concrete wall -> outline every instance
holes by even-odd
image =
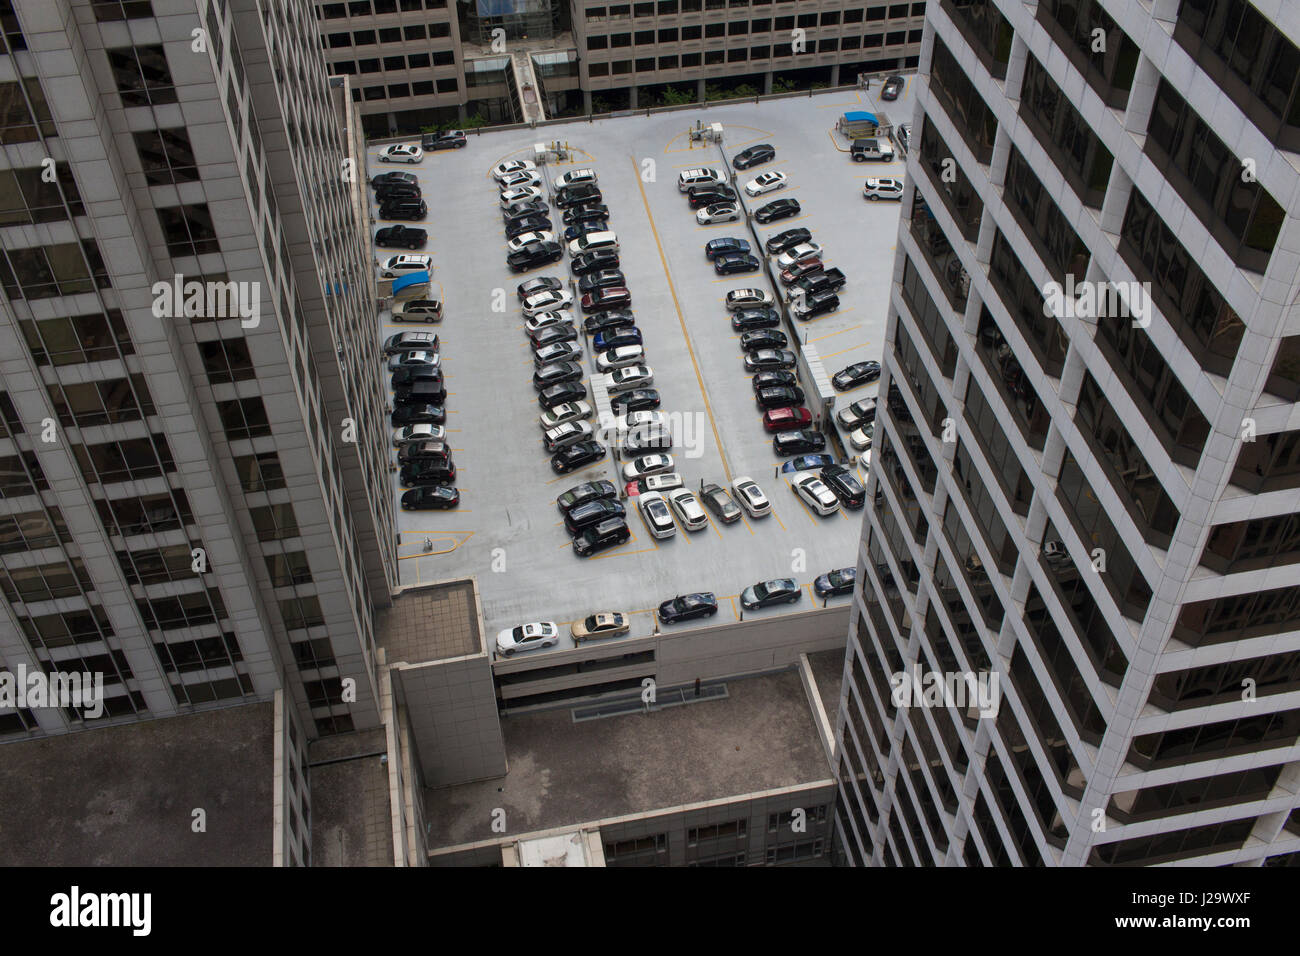
[[[485,653],[460,658],[414,665],[396,664],[391,671],[396,693],[400,693],[426,787],[448,786],[506,774],[505,748],[498,717],[491,667]]]

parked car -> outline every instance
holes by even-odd
[[[522,302],[521,311],[526,318],[545,312],[566,308],[573,303],[573,293],[565,288],[544,290],[531,295]]]
[[[544,366],[536,370],[533,377],[533,386],[540,392],[554,385],[580,381],[584,374],[583,368],[578,362],[566,361]]]
[[[440,342],[437,334],[428,332],[400,332],[390,336],[384,341],[383,350],[385,355],[392,355],[396,353],[407,351],[421,351],[438,352],[440,348]]]
[[[630,539],[630,531],[623,519],[613,518],[585,530],[573,539],[572,545],[574,552],[580,556],[586,556],[621,545]]]
[[[845,285],[847,279],[839,268],[826,268],[818,272],[802,276],[792,284],[791,293],[799,291],[806,295],[810,295],[825,291],[835,291]]]
[[[611,396],[611,406],[616,413],[624,413],[632,411],[657,409],[660,405],[661,401],[660,393],[654,388],[635,388],[630,390]]]
[[[761,389],[756,392],[756,402],[760,409],[769,410],[774,408],[791,407],[802,404],[805,398],[803,390],[797,386],[776,386]]]
[[[385,278],[395,278],[415,272],[426,271],[432,271],[432,256],[420,254],[403,254],[390,257],[380,265],[380,277]]]
[[[589,440],[570,445],[559,450],[551,457],[551,469],[558,474],[566,474],[604,459],[606,455],[605,446],[598,442]]]
[[[668,505],[662,493],[657,491],[650,491],[638,495],[638,507],[644,523],[652,536],[659,540],[673,537],[676,533],[676,524],[673,519]]]
[[[415,381],[410,384],[399,387],[395,390],[393,401],[395,405],[444,405],[447,395],[444,382],[440,376],[432,379]]]
[[[618,348],[609,350],[596,356],[596,367],[599,372],[605,373],[625,367],[640,365],[645,359],[644,347],[640,345],[628,345]]]
[[[617,497],[617,489],[613,482],[601,479],[576,485],[559,495],[556,500],[557,506],[561,513],[567,515],[569,511],[587,502],[600,499],[612,499]]]
[[[796,245],[779,254],[776,260],[776,264],[779,269],[786,269],[800,261],[814,259],[820,259],[824,250],[820,244],[811,242],[804,242]]]
[[[569,242],[568,249],[570,256],[575,257],[584,253],[601,249],[611,250],[617,252],[619,248],[619,243],[616,234],[610,231],[597,231],[588,233]]]
[[[410,299],[395,302],[391,312],[391,321],[398,323],[414,322],[427,324],[441,321],[443,314],[443,303],[437,299]]]
[[[377,156],[378,163],[400,163],[417,164],[423,161],[423,150],[418,146],[406,144],[396,144],[382,147]]]
[[[744,360],[744,367],[747,372],[755,372],[768,369],[792,369],[798,361],[793,351],[782,349],[760,349],[745,353]]]
[[[445,408],[431,404],[408,404],[396,406],[390,416],[390,425],[395,428],[399,428],[414,424],[445,424],[446,418]]]
[[[576,361],[580,359],[583,353],[582,347],[575,341],[563,341],[551,343],[536,349],[533,355],[535,368],[561,361]]]
[[[774,147],[769,144],[759,144],[743,150],[732,158],[732,166],[736,169],[747,169],[774,160],[776,153]]]
[[[811,241],[811,232],[805,228],[799,227],[785,230],[767,239],[764,245],[765,252],[770,256],[781,253],[801,243],[805,243]]]
[[[889,101],[896,100],[902,92],[905,84],[904,77],[897,75],[891,75],[885,80],[881,90],[880,96],[882,100]]]
[[[593,184],[579,184],[574,186],[561,188],[555,191],[555,204],[561,208],[570,208],[576,206],[603,202],[602,192]]]
[[[552,242],[543,242],[534,244],[507,255],[507,263],[510,269],[516,273],[527,271],[542,265],[560,261],[563,255],[562,250],[558,243]]]
[[[421,487],[437,485],[442,486],[454,485],[456,477],[456,470],[453,462],[449,459],[426,459],[422,460],[409,461],[401,466],[399,473],[399,484],[406,488]]]
[[[872,447],[873,423],[868,423],[850,432],[849,439],[849,443],[855,451],[867,451]]]
[[[402,171],[393,171],[377,175],[370,180],[370,185],[377,190],[382,187],[400,183],[404,183],[418,187],[419,183],[418,177],[414,173]]]
[[[787,184],[788,178],[784,172],[768,171],[758,176],[746,183],[744,189],[749,196],[754,197],[784,188]]]
[[[514,238],[508,239],[507,248],[510,253],[518,252],[530,245],[555,241],[555,236],[553,232],[548,230],[535,230],[517,234]]]
[[[610,213],[608,207],[602,203],[592,203],[568,208],[562,215],[563,222],[567,225],[572,225],[584,222],[599,221],[608,221]]]
[[[744,610],[753,610],[780,604],[793,604],[801,600],[802,590],[794,579],[784,578],[761,582],[746,588],[741,592],[739,600]]]
[[[825,448],[826,442],[825,436],[821,432],[811,429],[799,429],[777,433],[773,438],[773,445],[774,451],[779,457],[819,452]]]
[[[750,252],[751,248],[750,243],[743,239],[735,237],[722,237],[708,241],[704,248],[707,259],[713,260],[719,256],[731,254],[745,254]]]
[[[426,150],[438,150],[462,148],[467,144],[466,134],[460,130],[447,130],[442,132],[423,134],[422,139],[422,147]]]
[[[763,389],[775,387],[794,387],[798,385],[797,376],[792,372],[784,370],[769,370],[757,374],[750,379],[751,385],[756,394]]]
[[[872,398],[864,398],[854,402],[836,414],[837,421],[842,428],[850,430],[857,428],[868,422],[874,421],[876,413],[876,400]]]
[[[870,360],[849,365],[839,371],[832,376],[833,387],[838,391],[843,391],[876,381],[881,377],[881,367],[879,362]]]
[[[856,568],[848,567],[830,571],[817,577],[814,582],[814,591],[818,597],[825,598],[852,593],[856,579]]]
[[[541,198],[522,199],[502,208],[503,223],[508,224],[524,217],[540,215],[549,218],[550,213],[548,204]]]
[[[722,203],[738,204],[739,196],[732,187],[727,185],[709,185],[690,189],[687,194],[689,209],[698,210]]]
[[[717,203],[699,209],[696,213],[696,220],[698,224],[705,225],[735,221],[740,218],[740,207],[733,203]]]
[[[627,634],[630,629],[630,617],[622,612],[602,611],[587,616],[571,625],[571,634],[575,645],[591,640],[615,638]]]
[[[572,257],[570,264],[571,271],[578,276],[586,275],[592,272],[608,268],[618,268],[620,264],[620,258],[617,250],[609,249],[597,249]]]
[[[834,463],[834,458],[828,454],[811,454],[795,457],[781,466],[782,473],[795,473],[803,471],[815,471],[821,468]]]
[[[658,611],[659,620],[666,624],[674,623],[716,615],[718,608],[717,599],[712,592],[697,592],[677,596],[660,604]]]
[[[627,346],[641,346],[643,342],[643,336],[641,330],[634,326],[622,328],[602,330],[594,338],[592,344],[593,350],[602,352]]]
[[[707,508],[724,524],[730,524],[741,519],[742,513],[740,508],[723,487],[711,482],[702,486],[699,496]]]
[[[762,417],[763,428],[770,433],[776,433],[801,429],[811,425],[812,421],[812,414],[807,408],[786,406],[767,410]]]
[[[521,303],[532,295],[548,291],[558,291],[564,287],[563,281],[553,276],[537,276],[524,281],[517,286],[517,296]]]
[[[500,194],[500,208],[506,209],[516,204],[536,200],[545,200],[542,191],[538,186],[523,186],[503,189]]]
[[[825,267],[823,262],[818,258],[811,258],[798,261],[787,267],[782,269],[779,275],[780,280],[784,285],[789,286],[797,280],[805,276],[815,274],[823,271]]]
[[[567,322],[556,322],[528,332],[529,338],[533,348],[538,349],[558,343],[575,341],[578,337],[578,332],[572,324]],[[547,316],[563,314],[561,313],[542,313]]]
[[[643,365],[637,365],[617,369],[608,376],[607,390],[612,397],[618,393],[635,389],[641,389],[652,384],[654,380],[653,369]],[[621,402],[611,398],[611,404],[618,404]]]
[[[512,189],[530,187],[540,188],[542,184],[542,176],[535,170],[526,170],[509,174],[500,180],[499,184],[502,189]]]
[[[565,242],[574,240],[591,233],[604,232],[609,231],[608,222],[601,220],[596,221],[584,221],[567,226],[564,230],[562,237]]]
[[[744,274],[757,271],[760,267],[760,262],[756,257],[750,254],[729,254],[716,257],[713,262],[716,275]]]
[[[415,199],[396,199],[384,203],[380,206],[378,217],[381,220],[422,221],[427,217],[427,205],[423,200]]]
[[[564,521],[566,531],[571,535],[576,535],[586,528],[600,523],[611,518],[625,518],[626,511],[623,503],[611,498],[599,498],[574,507],[567,511]]]
[[[765,290],[756,288],[743,288],[729,291],[725,298],[725,305],[728,311],[737,311],[771,307],[775,305],[775,301],[770,293]]]
[[[402,493],[400,505],[403,510],[447,510],[457,507],[460,501],[460,495],[458,489],[448,486],[424,486],[410,489]]]
[[[865,489],[857,479],[852,469],[838,463],[825,466],[820,470],[820,477],[846,508],[855,509],[863,507],[865,500]]]
[[[732,313],[731,320],[731,325],[734,331],[739,332],[777,328],[781,322],[780,315],[774,308],[759,308],[757,309],[747,309]]]
[[[375,200],[380,204],[403,199],[417,200],[422,198],[422,192],[418,183],[402,182],[386,183],[378,187],[375,192]]]
[[[544,432],[566,423],[588,419],[593,416],[594,410],[591,404],[585,401],[577,401],[562,404],[546,411],[539,416],[539,424]]]
[[[851,159],[855,162],[877,161],[890,162],[894,159],[894,151],[891,143],[883,137],[876,137],[853,140],[850,150]]]
[[[801,211],[800,203],[792,198],[784,198],[775,200],[755,210],[753,216],[758,223],[765,224],[800,215]]]
[[[671,454],[656,453],[638,457],[625,463],[622,468],[622,475],[625,481],[633,481],[647,476],[675,470],[675,462]]]
[[[422,423],[405,426],[394,431],[392,439],[393,446],[399,449],[408,444],[430,441],[446,441],[446,435],[445,426],[428,423]]]
[[[623,441],[623,453],[630,455],[638,455],[653,451],[668,452],[673,450],[674,442],[671,432],[666,425],[658,425],[633,429]]]
[[[802,301],[796,300],[791,307],[791,312],[796,320],[803,321],[808,321],[820,315],[827,314],[838,310],[840,303],[838,295],[829,288],[803,296]]]
[[[708,519],[694,493],[683,486],[667,493],[667,498],[678,520],[687,531],[693,532],[701,530],[708,526]]]
[[[402,368],[411,367],[421,367],[436,368],[440,367],[440,353],[415,350],[398,352],[389,356],[387,363],[388,372],[393,373]]]
[[[427,243],[428,235],[426,229],[398,225],[381,228],[376,232],[375,243],[378,248],[407,248],[412,250],[424,247]]]
[[[695,187],[700,186],[726,183],[725,174],[717,169],[705,167],[688,169],[680,173],[678,179],[678,185],[679,191],[684,193]]]
[[[865,179],[863,194],[866,199],[872,201],[883,200],[901,200],[904,192],[904,179],[891,177]]]
[[[616,309],[599,312],[589,315],[584,319],[584,329],[589,333],[595,334],[635,326],[635,320],[633,312],[627,309]]]
[[[543,409],[551,409],[564,403],[582,400],[587,397],[587,388],[579,381],[572,381],[551,386],[541,391],[538,398],[539,404]]]
[[[763,329],[743,333],[740,337],[739,344],[742,351],[750,351],[762,349],[785,349],[789,343],[786,335],[778,329]]]
[[[732,480],[732,492],[736,500],[752,519],[768,515],[772,511],[770,502],[755,481],[747,476],[738,476]]]
[[[536,168],[534,162],[527,160],[507,160],[493,167],[491,172],[494,178],[499,182],[504,178],[514,173],[532,170]]]
[[[653,492],[666,493],[684,486],[684,481],[680,473],[674,471],[661,473],[630,481],[625,484],[624,490],[628,497],[636,497],[646,493]]]
[[[581,295],[599,288],[622,286],[626,288],[627,282],[626,277],[620,269],[602,269],[587,274],[578,281],[578,293]]]
[[[398,462],[402,464],[424,460],[435,460],[450,463],[452,457],[449,446],[444,440],[427,440],[403,445],[398,452]]]
[[[594,169],[588,168],[581,168],[569,171],[559,176],[556,182],[556,188],[563,189],[582,184],[596,184],[599,179]]]
[[[583,312],[592,312],[625,307],[631,304],[631,295],[629,290],[622,286],[595,289],[584,294],[581,299],[581,305]]]
[[[530,623],[500,631],[496,639],[496,650],[504,656],[511,656],[517,652],[558,645],[559,635],[558,625],[550,621]]]
[[[817,475],[810,472],[796,472],[791,481],[791,486],[795,493],[811,509],[820,516],[827,516],[841,509],[839,500],[821,480]]]
[[[530,236],[528,242],[535,242],[546,241],[535,238],[534,234],[549,234],[553,225],[549,217],[540,213],[531,213],[507,222],[505,226],[505,234],[509,243],[523,236]],[[512,247],[510,251],[519,251]]]
[[[524,325],[525,331],[531,340],[538,334],[548,328],[561,325],[573,326],[575,320],[574,313],[568,309],[556,309],[551,311],[540,312],[526,319]],[[574,338],[578,337],[575,329]],[[532,344],[536,348],[536,341]]]

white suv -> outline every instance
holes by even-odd
[[[432,261],[431,256],[422,254],[404,254],[392,256],[382,264],[380,274],[382,278],[393,278],[419,271],[432,271]]]

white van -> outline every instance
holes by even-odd
[[[583,253],[601,249],[608,249],[612,251],[618,251],[619,245],[616,234],[611,231],[602,231],[600,232],[592,232],[573,240],[569,244],[568,249],[571,256],[576,256]]]
[[[560,176],[556,181],[555,186],[556,190],[580,184],[598,184],[597,173],[591,168],[584,168],[570,171]]]
[[[678,184],[680,192],[686,192],[692,187],[705,185],[725,183],[726,179],[724,174],[715,168],[694,168],[686,170],[679,174]]]

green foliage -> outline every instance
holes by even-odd
[[[690,104],[695,101],[694,95],[690,93],[678,90],[674,87],[670,85],[665,90],[663,96],[664,104],[670,106],[677,106]]]
[[[794,83],[787,79],[781,77],[773,79],[772,90],[772,94],[793,92],[795,88]]]

